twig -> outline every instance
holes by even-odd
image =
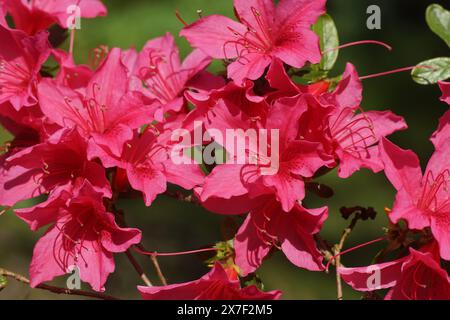
[[[36,288],[49,291],[58,294],[63,294],[81,296],[95,298],[105,300],[119,300],[118,298],[101,293],[84,291],[83,290],[71,289],[64,288],[43,284],[39,284]],[[15,280],[29,285],[30,283],[29,279],[24,276],[10,271],[2,268],[0,268],[0,275],[11,278]]]
[[[359,215],[356,215],[352,220],[349,226],[343,231],[342,235],[338,244],[334,246],[333,250],[335,259],[336,274],[337,294],[337,299],[339,300],[343,300],[342,280],[341,279],[339,272],[339,268],[341,267],[341,259],[340,254],[348,237],[356,225],[360,217]]]
[[[139,274],[141,278],[147,286],[152,286],[151,282],[144,272],[142,268],[137,261],[132,255],[130,250],[127,250],[126,254],[128,258],[134,267]],[[155,268],[157,274],[160,280],[163,285],[167,285],[166,279],[164,276],[160,267],[156,256],[151,256],[151,261]],[[113,208],[119,223],[121,226],[128,227],[125,220],[125,216],[123,211]],[[137,247],[144,251],[146,251],[142,244],[138,244]]]
[[[149,279],[138,262],[137,261],[132,254],[130,250],[128,250],[125,252],[128,259],[131,263],[136,271],[139,275],[144,283],[148,286],[151,287],[152,285],[151,281]]]
[[[142,280],[147,286],[151,287],[152,285],[151,281],[149,279],[145,273],[143,269],[139,263],[134,257],[129,249],[125,252],[125,253],[128,259]],[[114,212],[116,219],[117,217],[118,224],[122,227],[128,227],[125,220],[124,212],[121,210],[116,208],[115,205],[116,200],[117,202],[118,194],[114,192],[112,200],[108,205],[110,211]]]
[[[345,241],[345,239],[348,235],[342,237],[339,244],[332,247],[323,239],[318,235],[314,236],[319,245],[319,248],[326,261],[328,261],[326,271],[328,274],[328,265],[331,264],[336,267],[336,274],[337,296],[338,300],[343,300],[342,287],[342,282],[338,272],[338,269],[341,265],[339,253],[339,247],[343,248],[342,247]],[[346,234],[345,230],[343,234]]]
[[[157,257],[154,255],[152,255],[151,258],[151,260],[154,266],[158,276],[162,284],[165,286],[168,284],[166,279],[160,267]]]
[[[327,262],[330,261],[334,265],[335,263],[333,257],[332,248],[328,243],[327,241],[322,238],[319,234],[314,235],[314,237],[318,243],[320,252],[321,252]]]
[[[152,286],[151,282],[144,272],[142,268],[137,261],[132,255],[130,250],[126,250],[126,254],[129,260],[141,278],[147,286]],[[180,192],[177,191],[173,192],[168,190],[163,194],[181,201],[198,204],[198,200],[192,195],[187,195],[187,196]],[[165,255],[163,254],[155,254],[150,254],[150,259],[154,267],[158,277],[160,281],[163,285],[168,285],[167,281],[162,271],[157,258],[158,255]],[[127,224],[125,220],[125,215],[123,211],[116,208],[114,204],[117,198],[114,198],[113,199],[110,206],[110,210],[115,213],[115,215],[117,218],[120,226],[127,227]],[[137,244],[136,247],[138,252],[148,252],[142,244]],[[117,197],[119,196],[116,194]]]
[[[167,285],[167,281],[161,269],[156,255],[151,255],[150,258],[154,266],[159,279],[163,285]],[[141,244],[137,244],[136,247],[140,249],[142,251],[147,251],[143,245]]]

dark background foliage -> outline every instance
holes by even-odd
[[[433,2],[445,5],[447,1],[403,0],[329,0],[328,10],[334,19],[339,31],[341,44],[366,39],[382,40],[393,46],[394,50],[389,52],[382,48],[370,45],[348,48],[341,51],[333,76],[342,73],[346,62],[350,61],[359,69],[360,76],[413,65],[430,58],[448,55],[448,46],[428,29],[424,16],[426,7]],[[216,13],[233,16],[232,5],[229,0],[132,0],[128,1],[104,0],[110,12],[108,17],[82,21],[82,30],[77,33],[75,49],[77,63],[87,62],[90,50],[100,45],[141,48],[148,39],[159,36],[168,31],[176,35],[182,26],[173,13],[179,10],[186,21],[191,22],[197,18],[196,9],[202,9],[204,15]],[[193,205],[178,202],[161,196],[150,208],[146,208],[141,200],[123,201],[120,205],[125,211],[129,224],[143,229],[145,246],[151,250],[166,251],[177,251],[198,248],[221,240],[220,226],[226,217],[207,212]],[[414,149],[425,163],[432,151],[432,146],[428,139],[437,126],[438,118],[449,108],[438,100],[440,93],[437,86],[421,86],[413,82],[407,72],[387,77],[365,80],[363,109],[390,110],[405,117],[410,130],[395,134],[392,139],[404,148]],[[383,234],[382,228],[388,224],[383,208],[391,206],[394,195],[393,189],[382,174],[375,175],[363,169],[348,180],[338,180],[334,171],[321,179],[335,190],[335,196],[329,201],[311,195],[305,203],[311,207],[329,205],[330,216],[321,234],[332,243],[336,242],[348,222],[341,218],[339,211],[340,206],[373,206],[378,212],[377,220],[360,223],[347,242],[346,248],[377,238]],[[276,253],[262,265],[259,273],[267,289],[282,289],[284,299],[336,299],[334,274],[314,273],[298,269],[289,263],[282,254]],[[10,212],[0,217],[0,266],[26,275],[34,244],[41,234],[29,232],[27,225]],[[170,283],[195,280],[207,271],[200,256],[183,256],[159,258],[162,267]],[[110,277],[107,286],[108,293],[125,298],[139,298],[135,286],[141,282],[126,258],[117,255],[116,273]],[[21,284],[10,282],[9,286],[0,293],[0,299],[17,298],[21,299],[68,298],[37,290],[32,290]],[[376,252],[382,248],[382,242],[351,253],[342,258],[345,265],[352,266],[369,264]],[[366,26],[366,8],[372,4],[378,4],[382,11],[382,30],[368,30]],[[158,282],[149,259],[139,258],[151,278]],[[345,286],[344,298],[358,299],[361,295]],[[183,56],[188,53],[189,47],[184,39],[177,38]],[[2,142],[9,139],[8,133],[0,132]],[[55,284],[64,284],[64,279],[58,279]],[[221,64],[214,64],[213,69],[217,70]]]

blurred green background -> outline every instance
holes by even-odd
[[[400,0],[329,0],[328,10],[336,22],[342,43],[368,39],[382,40],[395,47],[392,52],[370,45],[345,49],[341,51],[338,64],[334,71],[335,76],[343,72],[346,61],[350,61],[359,69],[360,76],[412,65],[430,58],[448,55],[448,46],[428,29],[424,16],[426,7],[431,3],[448,4],[448,1]],[[104,0],[109,12],[108,17],[82,21],[82,30],[76,34],[75,52],[77,63],[87,62],[90,50],[100,45],[141,48],[147,40],[162,35],[168,31],[176,35],[182,26],[173,13],[178,9],[185,21],[192,22],[197,18],[196,10],[201,9],[204,15],[216,13],[233,16],[232,0],[128,0]],[[120,204],[126,213],[129,224],[141,228],[144,236],[143,242],[149,250],[168,251],[189,250],[212,244],[221,239],[220,224],[225,218],[203,210],[195,206],[160,197],[150,208],[146,208],[140,200],[127,201]],[[449,108],[438,100],[440,93],[437,86],[422,86],[415,84],[407,73],[364,81],[364,109],[389,109],[405,117],[410,130],[393,135],[394,141],[405,148],[413,148],[421,157],[424,164],[432,151],[432,146],[428,139],[437,126],[438,118]],[[339,210],[341,206],[372,206],[379,212],[376,221],[360,223],[347,241],[346,248],[374,239],[382,235],[382,227],[388,224],[382,209],[391,205],[395,193],[382,174],[376,175],[364,170],[345,180],[338,180],[335,171],[322,179],[335,190],[335,196],[329,201],[310,196],[305,203],[311,207],[329,205],[330,216],[321,234],[333,244],[338,240],[342,231],[349,223],[340,217]],[[336,299],[335,274],[313,273],[298,269],[289,263],[282,254],[276,253],[264,263],[259,273],[267,289],[282,289],[284,299]],[[33,247],[40,234],[28,231],[28,226],[9,212],[0,217],[0,266],[27,275]],[[160,257],[160,264],[170,283],[193,280],[208,272],[200,257],[194,256]],[[106,286],[108,293],[123,298],[140,298],[135,288],[141,281],[124,256],[116,255],[116,273],[111,276]],[[71,298],[28,288],[11,280],[9,286],[0,293],[0,299],[66,299]],[[351,253],[342,258],[345,266],[367,265],[383,244],[377,244]],[[366,29],[366,8],[372,4],[378,4],[382,11],[382,30],[372,30]],[[159,283],[148,258],[139,258],[147,273],[155,283]],[[359,299],[361,295],[344,286],[344,299]],[[177,38],[183,57],[190,51],[185,39]],[[10,136],[1,131],[1,142],[8,140]],[[53,283],[63,285],[66,279],[58,279]]]

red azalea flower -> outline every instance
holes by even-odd
[[[277,57],[287,64],[296,68],[302,68],[306,62],[317,63],[321,61],[321,54],[319,46],[319,38],[310,28],[325,11],[325,0],[281,0],[276,7],[272,0],[234,0],[234,6],[239,23],[226,17],[218,15],[212,15],[201,19],[183,29],[179,34],[187,38],[191,45],[202,50],[213,58],[224,59],[237,59],[228,66],[228,76],[240,85],[246,79],[255,80],[262,76],[266,67],[270,65],[272,58]]]
[[[48,28],[57,22],[62,28],[68,28],[68,23],[70,16],[78,13],[74,9],[72,13],[69,9],[72,6],[77,6],[79,9],[80,18],[93,18],[99,16],[105,16],[107,11],[105,7],[100,0],[35,0],[31,1],[25,0],[3,0],[7,12],[12,16],[16,28],[22,30],[31,35],[35,34],[40,31]]]
[[[247,143],[244,150],[236,150],[226,149],[231,155],[227,163],[215,167],[210,175],[206,177],[204,185],[197,189],[200,199],[207,208],[216,212],[225,213],[243,213],[253,206],[251,202],[258,202],[257,197],[273,193],[287,213],[292,209],[296,201],[303,199],[305,195],[304,186],[304,178],[311,178],[320,167],[330,164],[331,158],[324,155],[318,143],[298,140],[298,120],[306,109],[306,105],[303,100],[286,98],[273,105],[269,110],[265,123],[247,116],[235,106],[231,104],[226,104],[221,100],[211,112],[215,116],[210,118],[207,127],[220,130],[226,136],[226,130],[230,128],[243,130],[256,129],[256,131],[263,129],[267,130],[268,141],[259,141],[259,146],[266,142],[268,147],[265,154],[261,153],[261,148]],[[247,161],[242,164],[237,160],[243,155],[248,156]],[[280,133],[277,137],[271,137],[273,129]],[[229,141],[218,142],[226,145]],[[231,207],[223,204],[229,202]],[[230,201],[223,201],[218,199],[226,199]],[[274,147],[277,142],[279,147]],[[252,163],[252,158],[257,163]],[[241,203],[242,207],[237,206]]]
[[[6,102],[10,102],[16,110],[20,110],[23,106],[31,106],[37,103],[36,87],[37,83],[40,78],[39,72],[43,64],[47,59],[50,53],[50,47],[47,40],[48,36],[46,32],[39,33],[34,36],[29,36],[21,30],[14,30],[0,24],[0,104]]]
[[[4,205],[11,206],[22,200],[28,199],[52,191],[56,188],[64,187],[68,185],[72,185],[79,180],[87,179],[96,191],[101,193],[107,197],[111,196],[111,190],[103,167],[96,162],[87,160],[86,153],[86,143],[76,130],[61,130],[44,142],[22,150],[14,154],[5,160],[5,165],[6,169],[0,176],[0,204]]]
[[[181,63],[179,53],[172,35],[168,32],[165,36],[148,41],[142,50],[136,58],[135,64],[132,68],[135,76],[132,88],[140,91],[152,100],[156,100],[162,105],[158,109],[155,115],[156,120],[163,121],[165,113],[172,111],[177,113],[185,104],[183,93],[188,88],[194,88],[198,85],[202,87],[202,82],[210,80],[205,78],[207,73],[204,70],[212,60],[200,50],[195,50]]]
[[[43,112],[50,120],[65,128],[76,128],[88,141],[88,154],[89,158],[99,157],[103,161],[109,161],[105,156],[110,153],[117,156],[121,155],[124,142],[133,138],[133,130],[151,121],[151,116],[154,105],[145,105],[139,93],[128,90],[129,80],[125,66],[121,62],[121,49],[114,48],[100,67],[95,72],[91,78],[85,90],[75,90],[49,79],[45,79],[40,82],[38,87],[40,104]]]
[[[404,150],[383,138],[380,145],[380,156],[385,165],[385,174],[397,191],[394,207],[389,215],[390,220],[395,223],[402,219],[406,220],[410,229],[421,230],[430,226],[433,235],[439,244],[441,257],[446,260],[450,260],[450,178],[450,138],[434,152],[423,175],[419,160],[415,153],[409,150]]]
[[[362,86],[357,73],[353,65],[348,64],[342,79],[333,92],[326,92],[319,95],[306,94],[300,97],[305,97],[309,105],[309,109],[304,114],[300,120],[300,138],[309,141],[321,142],[325,152],[336,159],[339,166],[338,173],[341,178],[346,178],[361,168],[367,168],[375,172],[383,170],[383,164],[378,155],[378,144],[381,138],[400,130],[405,130],[407,126],[403,118],[389,111],[372,111],[364,112],[359,108],[362,98]]]
[[[212,270],[200,279],[193,281],[179,284],[175,284],[159,287],[155,286],[151,287],[147,287],[139,286],[138,288],[144,300],[276,300],[280,298],[281,292],[277,290],[268,292],[262,292],[254,285],[243,288],[241,288],[238,280],[230,279],[226,272],[220,264],[216,263]]]
[[[73,188],[65,189],[52,194],[46,202],[28,209],[21,209],[15,211],[18,216],[30,225],[31,230],[36,230],[51,223],[51,226],[36,244],[34,250],[33,257],[30,267],[30,285],[34,287],[57,276],[63,275],[69,272],[69,267],[77,267],[82,280],[88,282],[95,291],[104,291],[104,285],[109,274],[113,272],[115,268],[113,254],[126,251],[131,245],[139,243],[141,239],[141,233],[138,229],[128,228],[121,228],[116,224],[113,214],[106,211],[102,200],[104,196],[96,191],[86,179],[81,185],[77,185]]]
[[[273,247],[279,248],[293,264],[301,268],[313,271],[321,271],[325,268],[322,263],[323,257],[317,247],[313,236],[320,231],[324,222],[328,216],[328,210],[326,207],[317,209],[307,209],[297,203],[289,212],[285,212],[280,205],[280,204],[273,200],[268,200],[250,212],[245,221],[239,230],[234,241],[236,256],[235,261],[240,269],[240,273],[244,276],[255,271],[261,265],[263,260]]]
[[[110,160],[103,163],[107,167],[117,167],[125,170],[129,182],[132,188],[143,192],[145,204],[149,207],[157,195],[166,191],[167,183],[172,183],[180,186],[186,189],[191,189],[203,183],[204,175],[197,164],[175,164],[169,156],[170,152],[170,148],[168,137],[173,130],[169,129],[164,133],[164,127],[159,126],[156,128],[147,128],[144,133],[140,134],[135,133],[134,138],[126,142],[122,153],[120,157],[109,155],[102,157]]]
[[[363,291],[370,291],[391,288],[385,298],[387,300],[450,300],[450,278],[440,264],[439,252],[437,245],[431,244],[417,250],[410,248],[410,255],[391,262],[381,263],[365,267],[349,268],[339,267],[339,273],[344,280],[346,282],[356,290]]]

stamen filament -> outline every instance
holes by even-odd
[[[374,40],[361,40],[363,41],[359,41],[353,42],[338,46],[338,47],[328,49],[322,52],[322,54],[325,54],[329,52],[338,50],[349,47],[354,46],[365,44],[374,44],[379,45],[384,47],[390,51],[394,50],[393,49],[391,46],[383,42],[378,41]]]
[[[145,251],[140,249],[136,247],[132,247],[135,251],[144,255],[155,256],[176,256],[194,254],[198,253],[207,252],[217,251],[219,249],[215,248],[207,248],[194,250],[177,252],[167,253],[160,253],[155,251],[153,252]]]
[[[329,268],[329,267],[334,260],[338,257],[340,257],[340,256],[350,252],[375,243],[385,240],[385,236],[373,240],[359,245],[343,251],[337,254],[331,258],[328,262],[326,266],[326,272],[328,272]]]
[[[175,14],[178,19],[185,27],[189,25],[185,22],[185,21],[181,16],[179,11],[177,10],[176,9]]]
[[[72,56],[73,58],[74,44],[75,38],[75,34],[76,28],[72,28],[70,32],[70,39],[69,52],[70,56]]]
[[[374,74],[369,75],[360,77],[359,79],[362,80],[379,77],[382,76],[398,73],[406,71],[409,71],[418,68],[430,69],[434,69],[433,67],[427,66],[410,66],[412,67],[407,67],[393,70],[385,72]]]
[[[11,207],[5,207],[4,209],[0,211],[0,217],[2,215],[11,209]]]

